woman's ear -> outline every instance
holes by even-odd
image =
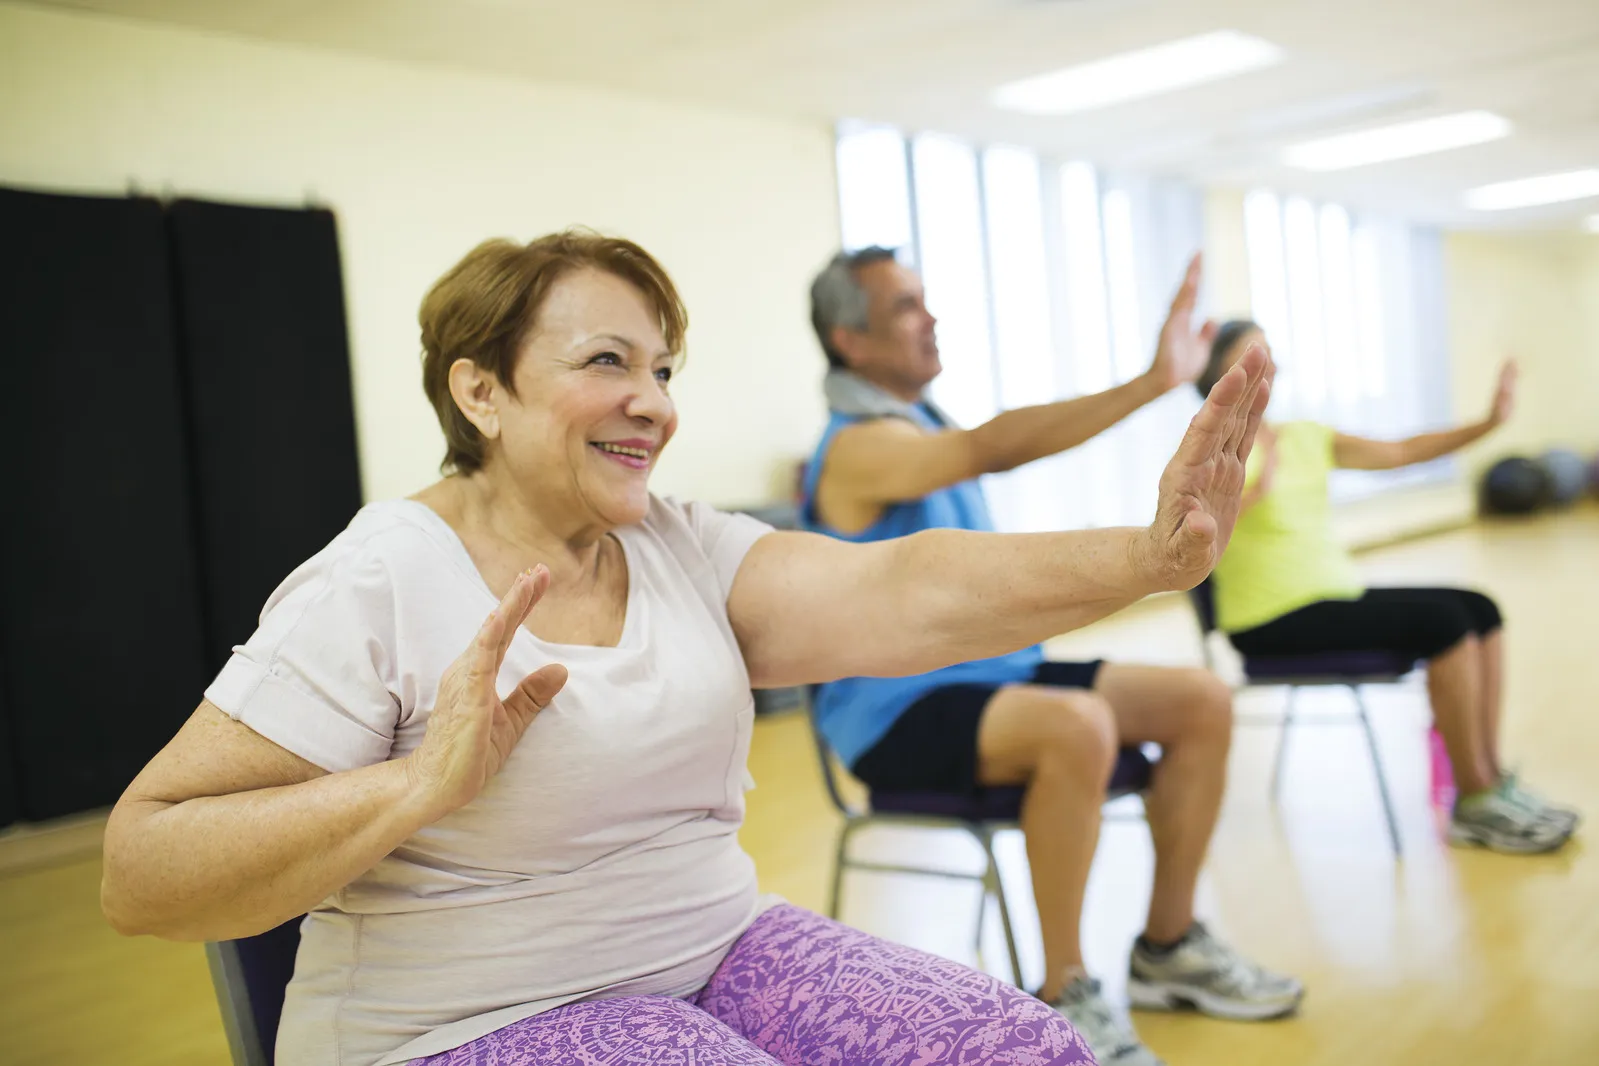
[[[461,412],[486,440],[496,439],[500,431],[500,418],[497,403],[496,378],[472,360],[462,358],[456,360],[450,367],[448,379],[451,396]]]

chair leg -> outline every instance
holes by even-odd
[[[1019,989],[1023,985],[1023,976],[1018,950],[1000,870],[992,845],[992,834],[985,829],[976,834],[985,854],[987,866],[984,875],[985,896],[991,892],[997,903],[1014,983]],[[979,925],[979,938],[982,929]]]
[[[1359,686],[1349,686],[1356,702],[1358,717],[1366,738],[1395,858],[1402,857],[1401,840],[1383,765],[1365,702]]]
[[[974,931],[973,947],[981,969],[983,958],[983,951],[982,946],[984,926],[990,892],[986,870],[980,885],[980,891]]]
[[[848,841],[853,832],[853,825],[847,821],[839,830],[829,897],[827,916],[839,921],[842,884],[847,858]]]
[[[1280,799],[1282,773],[1285,760],[1288,737],[1294,719],[1295,703],[1298,687],[1289,685],[1277,750],[1274,762],[1270,788],[1273,799]]]

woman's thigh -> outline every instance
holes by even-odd
[[[999,980],[962,965],[877,938],[796,907],[784,905],[766,912],[739,940],[695,1002],[786,1065],[825,1063],[834,1066],[929,1066],[992,1064],[999,1066],[1062,1066],[1095,1062],[1085,1043],[1062,1017],[1042,1002]]]
[[[1429,659],[1457,643],[1473,630],[1473,619],[1459,597],[1447,594],[1447,589],[1370,589],[1357,601],[1317,601],[1262,626],[1230,636],[1235,648],[1248,655],[1298,654],[1337,651],[1386,650]]]
[[[778,1066],[773,1058],[701,1009],[686,1001],[662,996],[631,996],[574,1003],[518,1021],[455,1049],[417,1061],[420,1066]]]

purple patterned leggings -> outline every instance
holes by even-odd
[[[873,937],[789,904],[765,912],[738,941],[702,991],[689,1001],[651,995],[580,1001],[514,1023],[453,1050],[416,1061],[412,1066],[777,1066],[1093,1066],[1095,1061],[1085,1042],[1055,1010],[1011,986],[965,966]]]

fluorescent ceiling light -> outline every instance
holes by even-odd
[[[1591,233],[1599,234],[1599,213],[1588,217],[1584,222],[1584,228]]]
[[[1511,124],[1501,116],[1485,111],[1471,111],[1378,127],[1305,142],[1286,149],[1283,158],[1288,165],[1312,171],[1338,170],[1454,149],[1503,138],[1511,132]]]
[[[1599,169],[1588,169],[1540,176],[1484,186],[1468,191],[1464,199],[1469,208],[1486,211],[1528,207],[1599,196]]]
[[[1058,115],[1088,110],[1152,96],[1276,65],[1284,60],[1283,50],[1267,41],[1234,31],[1223,30],[1125,53],[1003,85],[993,92],[993,101],[998,107],[1034,114]]]

